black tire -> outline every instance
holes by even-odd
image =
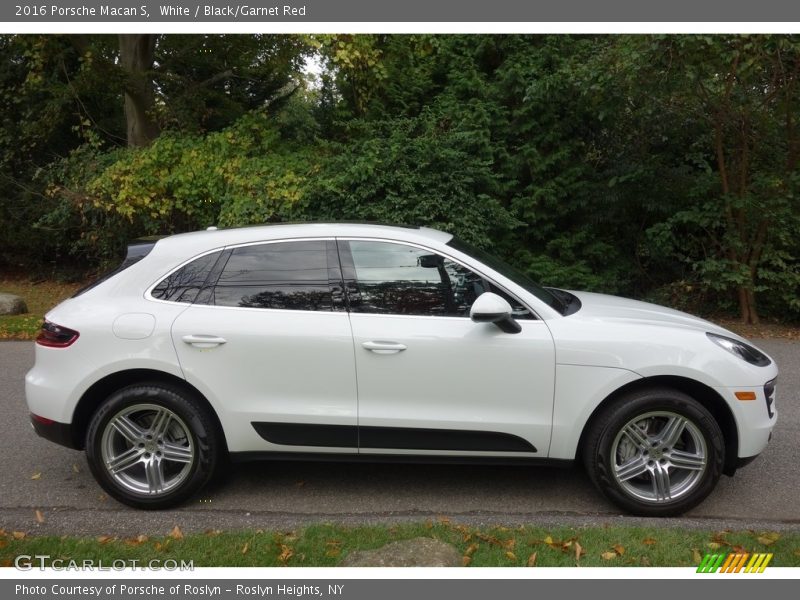
[[[718,424],[707,409],[687,394],[668,388],[656,388],[636,391],[622,396],[605,408],[592,420],[582,447],[582,460],[592,482],[609,500],[629,512],[639,516],[664,517],[682,514],[702,502],[714,488],[722,472],[725,456],[724,438]],[[667,421],[681,422],[670,415],[681,417],[692,425],[685,425],[681,436],[672,447],[658,446],[658,432],[651,436],[648,429],[663,426],[662,437],[666,431]],[[673,465],[671,455],[673,451],[695,454],[705,453],[705,466],[694,465],[693,469]],[[631,469],[643,473],[622,483],[625,476],[618,469],[619,463],[631,465]],[[629,435],[621,430],[632,424],[644,433],[638,446],[633,440],[638,434]],[[678,490],[674,498],[669,496],[659,497],[660,490],[672,487]],[[681,461],[677,452],[674,460]],[[648,493],[655,497],[644,498]],[[651,451],[644,449],[654,445]]]
[[[166,509],[183,503],[195,494],[211,479],[223,454],[223,444],[214,421],[204,406],[185,390],[159,382],[148,382],[129,386],[114,392],[99,407],[93,415],[87,430],[85,448],[90,469],[100,486],[113,498],[132,507],[143,509]],[[153,436],[156,417],[161,414],[167,415],[167,429],[161,437],[178,450],[179,459],[170,459],[155,444],[160,443],[153,439],[146,440],[147,446],[140,449],[110,423],[121,418],[128,418],[140,427],[136,431]],[[136,482],[140,480],[142,485],[150,484],[151,479],[142,457],[148,457],[151,472],[158,471],[165,484],[169,473],[174,473],[171,487],[164,486],[162,491],[148,492],[136,488]],[[120,455],[134,452],[136,460],[117,475],[110,473],[105,457],[111,457],[117,447]],[[148,425],[148,415],[152,415],[152,422]]]

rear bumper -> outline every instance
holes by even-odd
[[[34,431],[41,437],[53,442],[72,449],[80,449],[79,445],[75,439],[73,429],[71,424],[58,422],[35,415],[31,413],[30,418]]]

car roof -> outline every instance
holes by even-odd
[[[326,237],[353,237],[380,238],[424,243],[429,242],[447,243],[453,235],[433,228],[357,223],[294,223],[292,224],[272,224],[226,229],[210,228],[206,230],[179,234],[163,238],[157,244],[162,247],[172,246],[171,250],[188,249],[204,250],[231,245],[287,239]]]

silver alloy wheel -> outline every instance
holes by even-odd
[[[671,411],[652,411],[637,416],[626,423],[619,431],[611,448],[613,476],[625,492],[637,499],[652,503],[671,502],[687,494],[699,484],[707,468],[708,451],[705,438],[697,426],[687,417]]]
[[[151,496],[165,494],[179,486],[188,476],[195,461],[195,453],[190,430],[178,415],[165,407],[154,404],[137,404],[125,408],[113,416],[106,425],[101,440],[101,453],[103,462],[108,473],[115,482],[129,492]]]

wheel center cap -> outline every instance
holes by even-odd
[[[153,441],[149,441],[145,443],[145,447],[146,451],[151,452],[151,453],[156,451],[156,445]]]
[[[657,448],[651,448],[649,452],[650,457],[657,460],[662,458],[663,456],[663,452],[661,449]]]

